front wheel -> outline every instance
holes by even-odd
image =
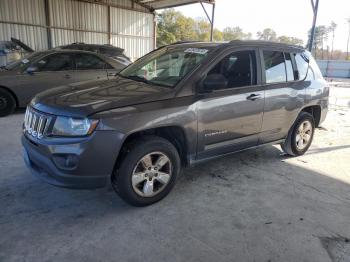
[[[289,131],[288,135],[285,141],[281,146],[282,150],[287,154],[293,156],[299,156],[304,154],[308,150],[311,145],[313,138],[315,127],[314,119],[312,115],[306,112],[302,112],[298,117],[296,121]]]
[[[130,204],[136,206],[144,206],[152,204],[164,198],[171,190],[175,184],[179,172],[181,167],[181,161],[177,149],[168,141],[160,137],[152,136],[146,136],[135,141],[126,146],[126,149],[122,158],[112,177],[112,183],[113,187],[120,197]]]
[[[12,94],[7,91],[8,90],[0,89],[0,117],[3,117],[13,113],[16,107],[16,101]]]

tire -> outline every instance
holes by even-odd
[[[0,117],[3,117],[9,115],[13,113],[16,107],[16,101],[12,94],[8,92],[8,91],[4,89],[0,89]]]
[[[117,163],[117,167],[112,177],[112,185],[117,194],[124,200],[130,204],[136,206],[146,206],[154,203],[164,198],[171,190],[174,186],[181,167],[181,161],[177,149],[168,140],[155,136],[145,136],[127,145],[121,158],[120,163]]]
[[[282,150],[287,154],[291,156],[299,156],[304,154],[308,150],[311,145],[313,139],[315,128],[315,124],[314,119],[312,115],[306,112],[301,112],[293,125],[289,131],[285,142],[281,144]],[[298,143],[297,141],[301,141],[302,139],[302,143]],[[301,135],[298,134],[301,132]]]

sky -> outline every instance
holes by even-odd
[[[228,26],[233,27],[238,26],[242,28],[244,32],[251,32],[255,39],[257,31],[261,31],[265,28],[271,28],[276,31],[277,35],[285,35],[302,39],[306,44],[307,40],[307,33],[312,24],[313,14],[310,0],[220,0],[216,0],[215,17],[214,26],[221,30]],[[350,17],[350,0],[319,0],[319,8],[317,20],[317,25],[324,25],[328,26],[332,20],[338,25],[335,32],[334,49],[346,50],[348,32],[350,27],[345,19]],[[195,18],[202,17],[206,17],[199,3],[175,8],[177,11],[181,11],[184,15]],[[211,13],[211,5],[206,5],[207,10]],[[327,44],[331,47],[331,41]]]

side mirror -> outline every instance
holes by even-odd
[[[226,78],[221,74],[209,74],[203,81],[200,90],[202,92],[210,92],[214,90],[223,89],[227,87],[228,82]]]
[[[26,70],[27,73],[32,75],[34,72],[38,71],[38,67],[34,66],[29,66]]]

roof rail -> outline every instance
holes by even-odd
[[[299,45],[293,44],[283,43],[274,41],[260,40],[232,40],[227,43],[241,43],[254,44],[267,45],[282,46],[295,48],[299,48],[304,49],[304,47]]]
[[[183,41],[179,41],[169,44],[170,45],[180,44],[187,43],[196,43],[201,42],[203,41],[193,40],[187,40]]]

